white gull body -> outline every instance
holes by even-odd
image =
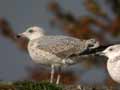
[[[54,36],[50,35],[46,35],[43,29],[39,27],[35,26],[33,27],[31,27],[26,30],[26,31],[21,34],[19,34],[20,36],[27,37],[29,40],[28,47],[28,51],[31,57],[34,62],[48,65],[51,65],[52,69],[51,76],[51,82],[53,82],[54,67],[55,66],[57,66],[62,67],[60,66],[65,65],[74,64],[78,62],[78,60],[73,60],[68,57],[77,55],[87,49],[91,49],[95,48],[99,46],[99,42],[98,41],[94,39],[86,40],[81,40],[73,37],[58,35]],[[60,75],[58,75],[57,84],[59,83]]]
[[[120,83],[120,44],[116,44],[118,45],[113,45],[109,47],[102,52],[104,55],[108,57],[107,66],[108,72],[113,80],[119,83]]]

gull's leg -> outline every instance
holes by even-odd
[[[53,83],[54,75],[55,70],[54,69],[54,65],[52,63],[51,68],[51,74],[50,83]]]
[[[61,71],[61,67],[60,66],[58,67],[59,71],[59,75],[58,73],[56,84],[59,84],[61,76],[60,77]]]

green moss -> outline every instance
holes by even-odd
[[[9,88],[8,90],[10,89],[10,90],[64,90],[62,89],[62,86],[59,85],[56,85],[56,84],[52,84],[46,81],[38,81],[38,82],[35,82],[35,81],[17,81],[17,82],[15,82],[10,85],[9,85],[7,83],[5,84],[5,83],[4,84],[0,84],[0,90],[3,89],[4,90],[5,87],[8,87]],[[9,87],[12,87],[12,88],[9,88]],[[8,87],[8,86],[10,86]],[[13,88],[15,88],[13,89]],[[5,90],[6,90],[6,89]]]
[[[58,86],[59,85],[48,83],[50,82],[43,81],[39,82],[38,80],[38,82],[30,81],[18,81],[20,82],[15,82],[14,84],[17,89],[18,90],[62,90],[62,87]]]

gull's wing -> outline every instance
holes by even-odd
[[[83,51],[84,51],[84,50],[86,46],[85,47],[85,42],[80,40],[81,39],[71,38],[73,37],[61,36],[44,36],[38,39],[33,41],[33,45],[34,43],[38,43],[36,45],[36,49],[39,50],[39,49],[50,53],[55,55],[61,58],[66,58],[73,54],[77,54]]]

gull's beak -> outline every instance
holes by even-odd
[[[17,38],[26,37],[25,34],[26,33],[22,33],[20,34],[19,34],[16,36]]]
[[[105,56],[105,55],[104,51],[100,52],[97,52],[96,55],[98,55]]]

